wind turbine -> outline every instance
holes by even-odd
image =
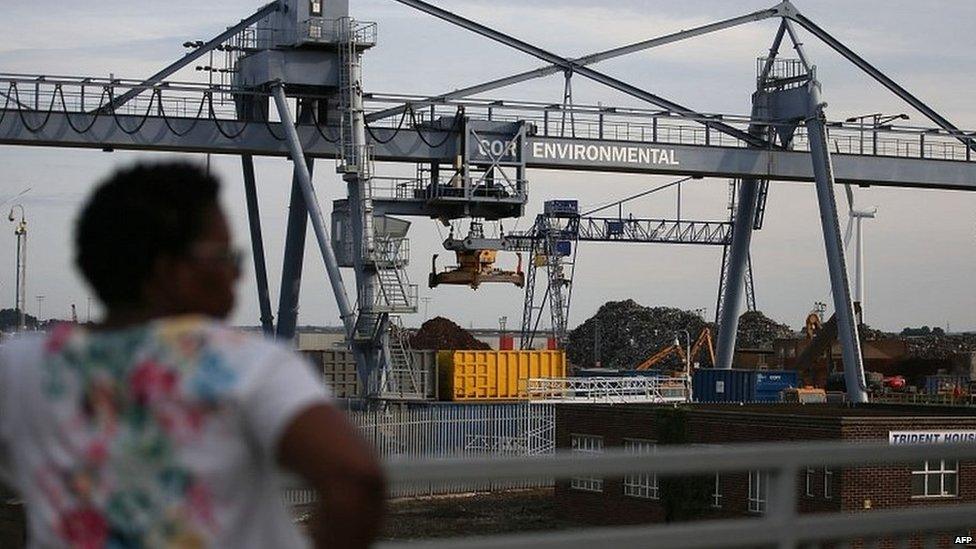
[[[864,269],[862,220],[875,218],[878,211],[877,207],[867,210],[856,210],[853,190],[849,184],[845,184],[846,195],[849,208],[849,217],[845,233],[844,242],[845,248],[849,248],[851,239],[856,232],[854,265],[855,269],[854,301],[860,306],[860,323],[864,323]]]

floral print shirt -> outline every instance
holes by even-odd
[[[0,476],[23,496],[28,515],[29,544],[33,547],[110,548],[303,547],[306,543],[291,522],[280,495],[280,475],[275,462],[277,442],[288,422],[306,407],[328,400],[327,392],[307,364],[290,352],[262,338],[244,335],[201,317],[177,317],[122,330],[98,332],[64,324],[43,337],[21,338],[0,347]]]

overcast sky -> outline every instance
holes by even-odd
[[[143,78],[183,54],[183,41],[208,38],[251,13],[261,2],[238,0],[139,2],[116,0],[67,4],[58,0],[4,0],[4,16],[0,21],[0,72]],[[908,325],[948,325],[953,330],[976,330],[976,193],[869,188],[856,190],[858,206],[879,208],[878,219],[866,223],[867,321],[874,326],[894,331]],[[955,1],[863,0],[797,0],[800,10],[960,127],[976,129],[976,64],[974,60],[976,3]],[[26,208],[29,224],[28,311],[37,314],[36,295],[44,295],[41,317],[66,318],[73,302],[84,320],[89,292],[71,268],[71,226],[80,203],[96,181],[119,166],[154,154],[0,146],[0,203],[30,186],[32,190],[18,200]],[[584,54],[769,7],[776,2],[700,0],[679,2],[620,0],[595,5],[591,0],[483,1],[437,1],[439,5],[566,56]],[[364,59],[365,84],[369,91],[417,94],[443,92],[540,65],[531,58],[387,0],[350,0],[355,18],[379,22],[379,45]],[[747,113],[755,76],[755,58],[768,50],[777,22],[766,21],[600,64],[598,68],[654,93],[706,112]],[[714,310],[721,249],[674,246],[590,243],[581,246],[570,325],[583,321],[607,300],[632,298],[643,304]],[[810,184],[773,183],[764,228],[752,241],[758,305],[770,316],[797,328],[815,301],[829,301],[829,288],[814,189]],[[440,252],[441,236],[431,220],[415,219],[410,276],[431,299],[428,316],[445,315],[464,325],[495,326],[499,316],[508,316],[510,327],[519,323],[523,293],[511,286],[487,286],[477,291],[455,287],[425,289],[431,254]],[[872,112],[909,113],[914,124],[929,126],[921,116],[801,30],[802,38],[822,82],[831,120]],[[550,198],[575,198],[587,206],[631,194],[671,180],[663,177],[530,171],[530,217]],[[258,180],[273,298],[276,304],[291,169],[284,159],[258,159]],[[321,261],[309,235],[299,323],[335,325],[338,317]],[[727,182],[715,178],[684,187],[683,217],[724,219]],[[214,156],[214,165],[225,181],[224,201],[241,245],[248,247],[239,158]],[[489,97],[558,102],[563,82],[557,76],[494,92]],[[0,306],[12,306],[15,244],[12,223],[0,233],[0,299]],[[258,316],[253,277],[249,270],[243,277],[233,322],[256,325]],[[579,80],[575,85],[576,102],[639,106],[633,99]],[[324,211],[345,191],[327,160],[314,176]],[[673,216],[675,195],[661,193],[632,207],[634,216]],[[378,172],[394,173],[405,168],[381,165]],[[502,266],[514,266],[515,257],[501,257]],[[420,323],[424,306],[408,323]],[[178,75],[182,81],[196,77],[192,72]]]

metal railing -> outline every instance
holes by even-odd
[[[411,117],[392,117],[370,123],[370,127],[403,129],[428,126],[431,120],[456,116],[462,107],[466,116],[503,122],[524,121],[533,125],[531,134],[537,137],[592,139],[641,143],[695,145],[742,148],[747,143],[709,127],[711,121],[743,129],[755,123],[773,128],[776,124],[742,115],[704,113],[698,118],[685,118],[667,111],[627,107],[577,105],[570,107],[539,102],[479,99],[467,99],[444,102],[412,113]],[[242,96],[267,97],[267,93],[221,83],[168,81],[150,85],[134,79],[0,73],[0,111],[17,111],[31,127],[45,122],[50,113],[95,114],[113,98],[135,88],[144,92],[120,108],[116,113],[136,116],[219,120],[226,123],[228,133],[235,134],[243,122],[238,119],[234,98]],[[976,161],[975,155],[959,139],[976,140],[976,132],[966,130],[954,135],[940,129],[902,125],[874,125],[838,121],[828,123],[831,152],[841,154],[964,161]],[[367,113],[382,110],[392,105],[423,101],[421,96],[368,93],[365,97]],[[794,137],[793,150],[809,151],[805,129],[801,124]],[[572,131],[561,131],[560,122],[563,113],[572,114]],[[327,99],[316,94],[294,94],[305,100]],[[366,26],[362,42],[369,43],[374,28]],[[86,119],[74,122],[83,126]]]
[[[555,429],[555,409],[551,404],[507,403],[503,404],[440,404],[411,407],[392,407],[387,409],[351,413],[351,419],[378,454],[387,460],[403,459],[438,460],[504,455],[513,456],[548,455],[554,451]],[[396,497],[542,487],[552,487],[552,478],[533,478],[468,481],[448,479],[432,482],[405,482],[391,488],[391,495]]]
[[[503,122],[526,121],[534,125],[534,135],[540,137],[592,139],[647,143],[715,146],[740,148],[749,146],[744,142],[710,127],[709,122],[720,122],[746,131],[751,123],[775,128],[778,124],[741,115],[720,113],[703,113],[699,118],[686,118],[667,111],[624,106],[582,105],[566,106],[549,103],[487,99],[463,99],[440,103],[415,112],[413,118],[419,125],[441,117],[454,117],[461,106],[467,116]],[[976,139],[976,132],[965,130],[956,135],[934,128],[886,124],[877,126],[848,122],[834,121],[828,123],[831,152],[841,154],[964,161],[975,161],[974,154],[958,138]],[[366,95],[367,111],[376,112],[387,108],[392,104],[408,104],[426,99],[418,96],[371,93]],[[806,129],[801,125],[796,131],[792,150],[809,151]],[[401,123],[400,117],[391,117],[371,123],[375,127],[398,127]],[[572,129],[562,129],[561,121],[564,114],[572,115]]]
[[[807,442],[718,446],[714,447],[660,447],[652,454],[635,454],[619,449],[595,456],[559,452],[552,456],[482,459],[455,459],[390,462],[386,469],[394,486],[403,483],[435,483],[449,481],[484,482],[548,477],[565,478],[584,476],[620,477],[635,473],[655,473],[659,475],[707,475],[758,470],[768,472],[767,513],[757,518],[711,520],[659,525],[606,527],[510,535],[469,537],[435,541],[387,542],[377,545],[383,549],[407,547],[414,549],[526,549],[611,547],[621,549],[657,547],[672,548],[725,547],[768,547],[793,548],[818,543],[852,543],[857,540],[876,541],[882,538],[905,540],[911,535],[924,534],[927,546],[934,546],[940,535],[965,535],[976,522],[976,503],[850,513],[799,514],[798,477],[810,465],[835,468],[871,464],[909,463],[932,459],[976,458],[976,445],[934,445],[892,446],[880,443]]]
[[[650,376],[616,377],[537,378],[532,378],[525,381],[525,393],[532,401],[559,402],[620,403],[646,402],[650,403],[689,402],[691,397],[690,379],[686,377],[670,377]]]

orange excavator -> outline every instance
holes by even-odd
[[[676,337],[673,343],[661,349],[637,366],[634,370],[645,370],[650,369],[673,354],[678,356],[685,364],[687,369],[690,371],[692,367],[692,360],[699,355],[703,347],[707,347],[708,355],[711,365],[715,365],[715,353],[713,341],[710,329],[706,326],[702,330],[692,346],[690,350],[690,356],[686,356],[686,350],[680,343]]]

